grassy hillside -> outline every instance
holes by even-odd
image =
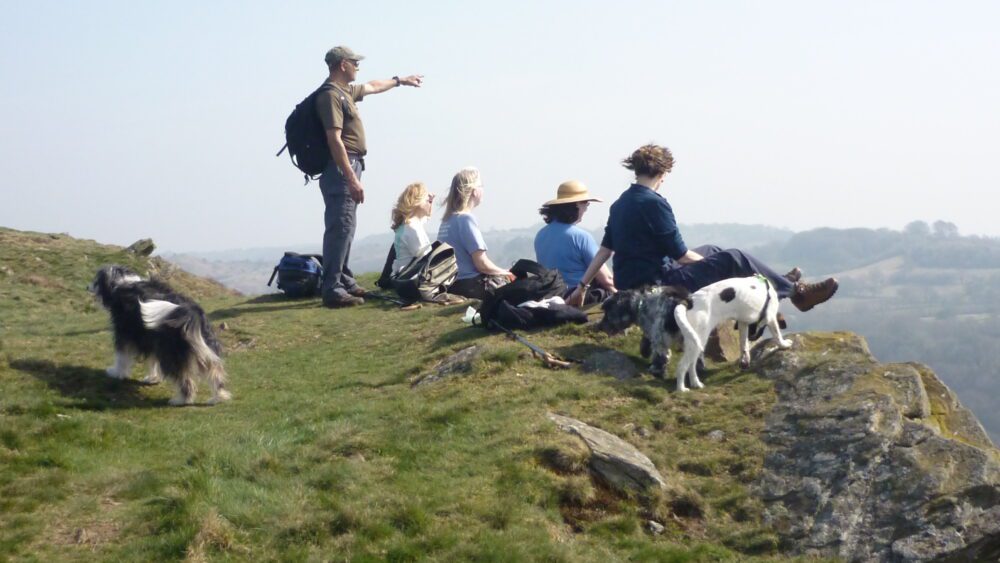
[[[460,323],[462,306],[403,312],[378,300],[351,310],[327,311],[315,300],[289,301],[267,296],[249,299],[116,248],[59,236],[0,230],[0,549],[0,560],[282,560],[675,561],[780,560],[776,536],[761,523],[761,506],[748,492],[761,467],[765,449],[758,436],[774,396],[770,383],[727,366],[714,366],[703,391],[679,395],[647,376],[626,383],[574,369],[544,370],[520,345]],[[132,381],[113,381],[103,374],[112,357],[107,317],[84,290],[98,265],[111,262],[166,272],[176,287],[198,297],[222,332],[234,401],[215,407],[168,408],[171,387],[138,385],[139,366]],[[581,464],[581,446],[545,419],[547,411],[565,413],[620,436],[647,454],[671,484],[666,493],[624,498],[593,481]],[[580,358],[598,349],[616,348],[638,358],[638,335],[608,339],[577,326],[530,334],[532,340],[567,357]],[[488,348],[472,375],[412,389],[408,380],[441,359],[475,342]],[[662,536],[644,531],[648,519],[665,524]],[[706,436],[721,429],[721,440]]]

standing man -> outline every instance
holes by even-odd
[[[323,306],[335,308],[363,304],[365,291],[356,281],[348,266],[349,254],[356,228],[356,206],[364,202],[364,189],[360,179],[365,167],[366,146],[364,129],[356,104],[367,95],[380,93],[402,85],[420,87],[423,75],[398,76],[385,80],[375,80],[362,84],[354,84],[362,57],[345,46],[337,46],[327,52],[325,58],[330,75],[316,97],[317,111],[324,128],[331,158],[320,179],[320,188],[325,204],[325,228],[323,244],[324,278],[322,284]]]

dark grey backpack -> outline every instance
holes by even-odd
[[[431,301],[438,295],[445,292],[454,282],[457,276],[458,268],[454,250],[450,245],[440,241],[435,241],[429,252],[422,256],[414,259],[397,274],[390,277],[388,285],[398,293],[405,301]]]

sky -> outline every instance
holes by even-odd
[[[390,207],[407,183],[423,180],[442,200],[453,174],[464,166],[479,166],[485,185],[484,202],[475,212],[484,231],[539,225],[537,209],[566,179],[580,179],[606,203],[592,205],[583,223],[590,229],[605,224],[608,206],[633,179],[619,162],[641,144],[653,142],[670,147],[677,162],[662,189],[681,223],[765,224],[799,231],[819,227],[901,228],[912,220],[951,221],[963,233],[1000,237],[996,189],[1000,187],[1000,38],[1000,3],[989,1],[732,1],[698,2],[655,1],[357,2],[115,1],[65,2],[3,2],[0,35],[0,226],[77,236],[122,245],[150,236],[162,250],[178,252],[320,244],[324,207],[316,184],[305,185],[285,155],[276,159],[288,112],[327,77],[323,54],[341,43],[364,55],[358,82],[420,72],[426,78],[423,88],[400,88],[367,98],[359,105],[368,140],[365,202],[358,211],[358,237],[388,232]]]

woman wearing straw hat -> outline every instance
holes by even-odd
[[[587,187],[581,181],[571,180],[559,185],[556,199],[545,202],[539,210],[546,224],[537,234],[534,240],[534,247],[537,261],[546,268],[558,270],[569,289],[566,296],[577,286],[599,249],[597,242],[591,234],[578,226],[591,202],[603,202],[598,198],[592,197]],[[612,275],[606,266],[601,266],[594,279],[596,287],[588,291],[584,304],[599,302],[615,291]]]
[[[456,282],[450,287],[449,292],[458,295],[475,299],[483,299],[488,289],[493,289],[509,283],[514,277],[512,273],[495,265],[486,254],[487,247],[472,210],[480,204],[483,196],[483,187],[479,170],[470,166],[459,171],[453,178],[445,205],[445,210],[437,239],[454,247],[458,269]]]

